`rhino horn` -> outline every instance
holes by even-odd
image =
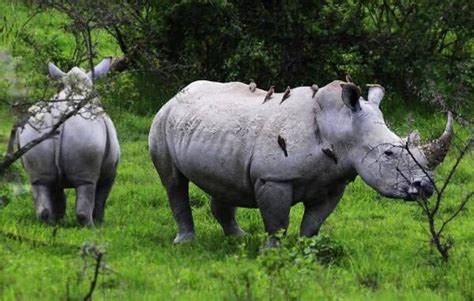
[[[368,86],[367,84],[368,90],[368,101],[369,101],[379,106],[383,98],[385,93],[385,89],[380,85],[376,84],[369,84]]]
[[[99,78],[108,72],[111,67],[112,63],[112,57],[108,57],[104,59],[99,63],[99,64],[95,66],[93,70],[94,71],[92,74],[92,70],[87,73],[87,76],[92,79],[92,76],[94,76],[94,79],[98,79]]]
[[[448,118],[447,122],[446,127],[442,135],[438,138],[427,144],[420,146],[420,148],[424,154],[428,162],[428,167],[432,169],[436,168],[444,159],[449,149],[451,143],[453,131],[453,119],[452,112],[448,112]]]
[[[64,72],[51,62],[49,62],[48,65],[48,70],[51,77],[56,78],[60,78],[64,76],[65,74]]]

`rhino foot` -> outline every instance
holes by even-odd
[[[243,237],[246,235],[246,232],[239,227],[235,227],[230,229],[225,229],[224,231],[226,236]]]
[[[79,213],[75,215],[78,222],[81,226],[86,226],[93,225],[92,219],[85,214]]]
[[[271,249],[278,248],[280,245],[280,240],[277,238],[273,236],[269,236],[265,241],[262,250],[263,251]]]
[[[174,244],[178,244],[182,243],[191,242],[195,240],[195,236],[194,232],[187,232],[183,233],[178,233],[173,242]]]
[[[51,214],[49,210],[45,208],[38,214],[38,219],[45,223],[49,223],[50,221]]]

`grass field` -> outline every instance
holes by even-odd
[[[147,135],[154,111],[144,115],[137,115],[109,106],[109,112],[117,128],[123,154],[116,182],[108,202],[104,225],[94,228],[79,228],[74,219],[74,192],[68,192],[68,215],[57,228],[36,221],[27,179],[18,162],[11,173],[18,174],[2,181],[0,191],[8,191],[11,197],[8,203],[0,206],[0,300],[80,300],[87,294],[94,269],[91,259],[81,257],[80,250],[85,243],[104,247],[106,270],[100,276],[94,295],[95,300],[378,300],[474,300],[474,223],[472,202],[448,229],[455,241],[449,264],[442,263],[430,245],[424,216],[416,204],[382,198],[359,179],[349,186],[340,204],[324,225],[318,238],[298,241],[297,234],[303,210],[301,204],[292,208],[289,234],[283,238],[283,247],[263,253],[259,251],[264,238],[263,226],[258,210],[238,209],[238,220],[248,235],[241,239],[226,238],[210,212],[208,196],[193,186],[191,196],[198,240],[194,244],[172,245],[176,229],[167,201],[167,197],[149,158],[147,143]],[[416,107],[406,109],[392,101],[389,94],[384,105],[387,121],[396,132],[406,135],[410,129],[405,122],[408,112],[414,116],[415,126],[425,138],[437,133],[444,127],[444,116]],[[474,190],[474,163],[472,153],[462,163],[450,186],[441,213],[451,213],[456,203],[466,192]],[[13,118],[6,109],[0,107],[0,153],[4,152]],[[438,177],[443,178],[454,162],[453,152],[438,170]],[[41,26],[49,22],[45,17],[33,21],[32,25]],[[10,42],[2,41],[1,48],[12,51]],[[456,125],[460,138],[467,135]],[[114,51],[112,47],[106,46],[101,52]],[[27,72],[18,76],[28,78]]]

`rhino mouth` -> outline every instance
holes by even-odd
[[[414,182],[410,184],[411,185],[405,187],[405,195],[406,193],[405,201],[412,201],[425,200],[432,196],[434,192],[434,189],[431,183],[424,183],[420,181],[414,181]]]
[[[385,197],[395,199],[402,199],[407,202],[414,202],[420,200],[425,200],[432,196],[434,192],[434,189],[430,183],[424,183],[415,181],[414,183],[408,184],[403,185],[394,191],[386,192],[378,192]]]

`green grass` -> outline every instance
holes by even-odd
[[[107,274],[100,276],[94,298],[100,300],[223,300],[382,300],[474,300],[474,224],[472,203],[447,230],[456,240],[449,264],[443,264],[429,244],[424,217],[416,204],[386,199],[379,196],[359,179],[349,186],[340,204],[323,226],[320,237],[311,241],[296,241],[303,210],[301,204],[292,208],[289,232],[281,248],[260,254],[259,249],[264,238],[262,221],[257,210],[239,209],[237,218],[248,235],[241,240],[224,237],[220,228],[211,215],[207,196],[195,187],[190,190],[198,239],[195,243],[176,246],[172,244],[176,229],[167,201],[167,197],[149,158],[147,146],[147,135],[153,112],[141,117],[114,106],[116,101],[107,104],[118,131],[122,151],[117,180],[108,201],[105,224],[96,228],[79,228],[74,221],[74,192],[68,192],[68,211],[64,222],[57,228],[39,223],[36,219],[26,177],[18,162],[12,170],[20,175],[1,183],[0,192],[4,189],[9,192],[10,202],[0,208],[0,295],[2,300],[33,300],[82,299],[88,291],[93,267],[85,267],[79,252],[80,246],[86,242],[104,246],[106,250],[105,262],[109,268]],[[472,153],[462,163],[449,189],[441,211],[448,214],[463,194],[474,189],[473,158]],[[416,127],[425,139],[440,132],[446,119],[415,106],[411,109]],[[406,135],[411,128],[404,123],[408,112],[388,96],[383,108],[388,122],[397,133]],[[9,50],[15,57],[22,54],[18,76],[28,82],[28,67],[39,67],[38,63],[29,62],[30,51],[23,45],[12,46],[13,38],[4,39],[0,47]],[[32,20],[31,26],[47,38],[58,33],[53,25],[65,21],[59,16],[46,15]],[[0,106],[0,153],[4,152],[13,119],[8,111]],[[0,3],[0,10],[15,9],[19,20],[23,20],[27,13],[23,6]],[[454,162],[453,151],[438,170],[438,177],[443,179]],[[108,43],[109,39],[105,36],[100,38],[103,55],[117,50]],[[57,41],[64,49],[64,58],[70,55],[70,45]],[[320,263],[322,250],[331,262],[327,264]],[[466,134],[456,125],[456,132],[465,140]]]
[[[239,209],[238,219],[249,235],[241,240],[225,238],[216,222],[211,216],[207,196],[193,186],[191,194],[198,237],[197,243],[179,246],[171,245],[176,229],[165,194],[149,158],[147,147],[147,132],[152,116],[142,117],[117,111],[113,115],[121,141],[122,157],[117,180],[109,200],[104,225],[94,229],[84,229],[77,226],[74,220],[74,205],[73,194],[69,194],[68,215],[53,239],[53,227],[41,224],[35,218],[30,192],[18,195],[7,206],[0,209],[0,293],[5,300],[48,299],[66,298],[68,285],[71,298],[82,298],[88,290],[89,280],[81,278],[83,267],[78,248],[86,241],[106,246],[106,263],[114,271],[99,279],[96,297],[107,299],[241,299],[250,296],[256,299],[336,299],[365,300],[394,299],[439,300],[448,299],[472,299],[474,295],[474,237],[471,205],[448,230],[456,240],[450,264],[441,264],[428,244],[423,217],[417,205],[382,198],[359,180],[350,185],[341,203],[322,228],[322,236],[327,237],[330,244],[344,248],[344,255],[336,263],[326,266],[312,260],[310,255],[297,255],[296,259],[287,254],[302,244],[295,241],[302,212],[301,205],[293,207],[287,245],[276,252],[260,255],[256,252],[262,241],[263,228],[258,211],[250,209]],[[443,210],[448,210],[465,190],[473,189],[472,156],[464,162],[451,187]],[[0,135],[5,135],[9,118],[2,112]],[[440,170],[442,174],[454,162],[449,158]],[[24,239],[20,241],[12,239],[13,234]],[[86,269],[90,276],[92,266]]]

